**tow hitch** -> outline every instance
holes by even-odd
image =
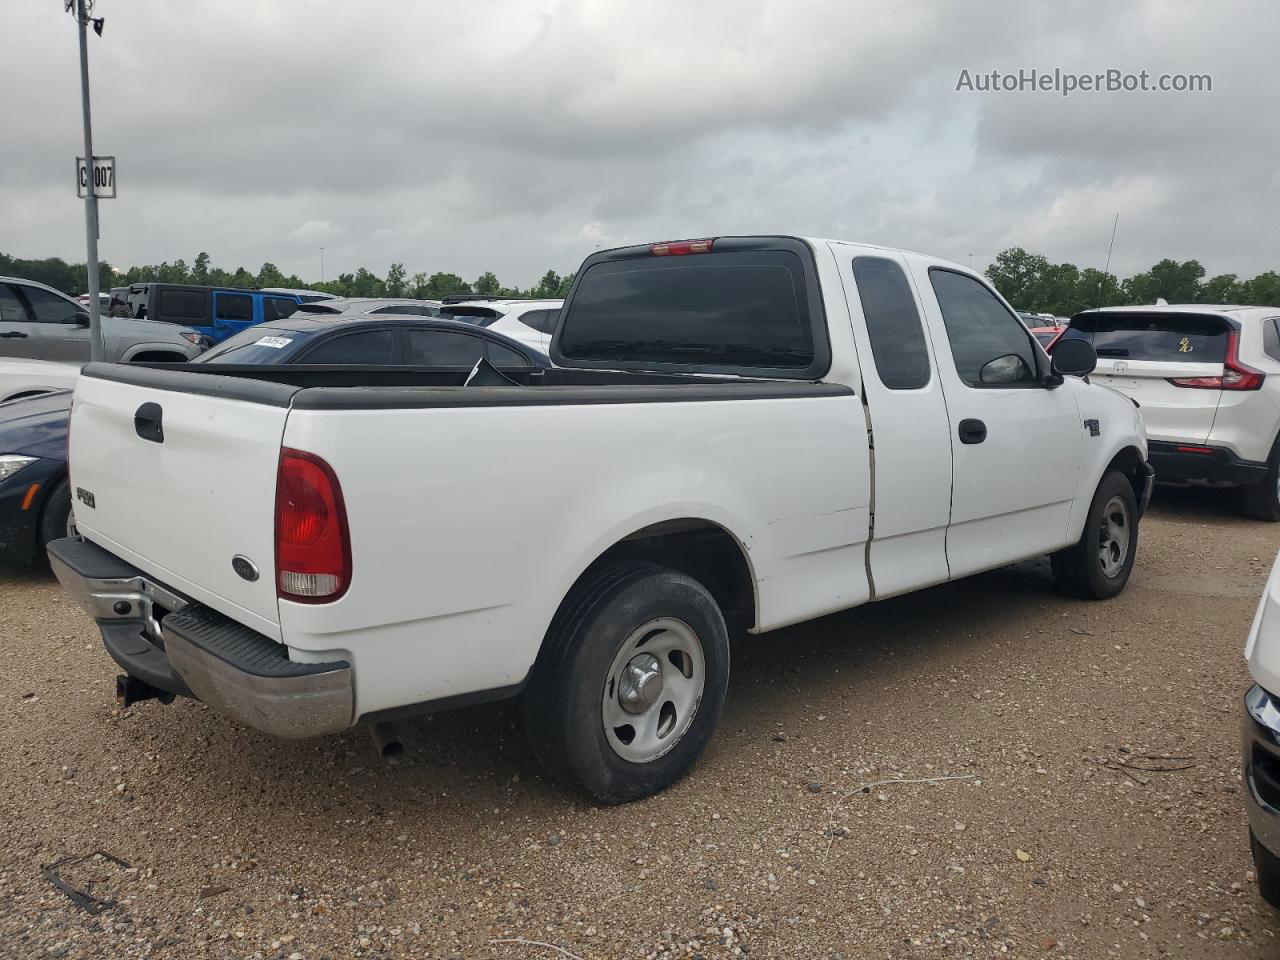
[[[175,694],[158,689],[134,677],[127,675],[118,675],[116,679],[116,698],[118,705],[122,708],[127,708],[135,703],[153,699],[157,699],[164,704],[170,704],[175,698]]]

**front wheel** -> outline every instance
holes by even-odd
[[[1137,549],[1138,531],[1138,511],[1134,491],[1127,478],[1118,471],[1110,470],[1104,474],[1091,503],[1081,538],[1078,543],[1051,555],[1053,573],[1060,588],[1072,595],[1095,600],[1107,599],[1121,592],[1129,579]]]
[[[679,572],[650,563],[628,562],[606,566],[577,584],[551,626],[524,701],[527,731],[537,757],[559,781],[604,803],[623,803],[656,793],[674,783],[693,766],[711,737],[723,707],[729,676],[729,642],[724,619],[713,597],[701,583]]]
[[[1257,838],[1251,828],[1249,832],[1250,837],[1252,858],[1255,865],[1259,892],[1263,899],[1274,908],[1280,911],[1280,858],[1265,847]]]

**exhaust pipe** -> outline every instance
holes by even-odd
[[[375,749],[383,760],[392,765],[396,764],[404,756],[404,745],[400,738],[398,726],[390,721],[383,721],[370,724],[369,728]]]

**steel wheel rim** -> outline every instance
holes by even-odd
[[[602,720],[605,736],[611,748],[620,758],[633,763],[652,762],[670,751],[683,737],[691,725],[703,695],[706,670],[703,649],[696,632],[685,622],[672,618],[657,618],[644,624],[630,634],[616,653],[605,679],[602,700]]]
[[[1100,518],[1098,555],[1102,571],[1107,578],[1115,578],[1123,568],[1129,551],[1130,529],[1129,507],[1121,496],[1115,496],[1108,501]]]

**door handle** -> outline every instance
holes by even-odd
[[[7,331],[0,334],[0,338],[27,338],[29,334],[17,331]]]
[[[959,440],[964,444],[974,444],[981,443],[987,438],[987,428],[983,421],[976,419],[964,419],[959,423],[958,432]]]
[[[159,404],[152,402],[148,402],[141,405],[135,413],[134,422],[136,434],[144,440],[159,443],[164,443],[162,420],[163,411]]]

